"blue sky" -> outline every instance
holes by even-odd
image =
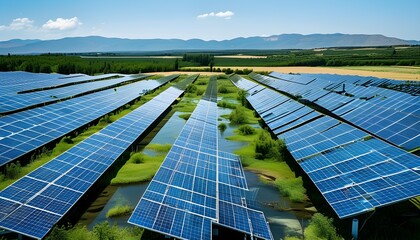
[[[65,37],[98,35],[108,37],[133,38],[175,38],[184,39],[199,38],[207,40],[218,40],[231,39],[236,37],[267,36],[288,33],[310,34],[317,33],[381,34],[408,40],[420,40],[420,0],[414,0],[258,0],[215,0],[209,1],[195,0],[38,0],[0,0],[0,40],[7,40],[16,38],[29,39],[55,39]]]

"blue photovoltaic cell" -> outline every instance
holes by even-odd
[[[19,92],[18,95],[15,88],[8,93],[0,96],[0,113],[4,113],[21,110],[42,104],[51,103],[88,93],[94,91],[99,91],[108,88],[114,87],[126,82],[138,81],[148,76],[145,75],[130,75],[118,78],[109,79],[111,77],[115,77],[118,75],[105,74],[107,75],[91,77],[91,81],[77,84],[73,84],[69,86],[64,86],[57,88],[53,88],[39,89],[43,91],[27,92]],[[97,80],[93,81],[94,79],[98,79],[99,77],[108,79],[105,80]]]
[[[154,98],[85,140],[29,174],[0,192],[0,205],[4,204],[7,208],[17,209],[13,211],[0,211],[5,216],[0,219],[0,227],[35,238],[40,239],[44,237],[64,214],[68,212],[80,198],[135,140],[154,122],[158,119],[184,91],[174,87],[170,87]],[[117,134],[107,135],[109,129],[114,129],[116,125]],[[17,201],[15,205],[9,206],[7,200]],[[184,81],[193,82],[192,78]],[[139,129],[139,124],[144,127]]]
[[[4,150],[0,152],[0,166],[5,164],[18,158],[25,154],[37,149],[50,142],[64,136],[69,133],[128,103],[142,95],[147,91],[154,89],[171,80],[177,77],[177,75],[173,75],[157,80],[146,80],[122,86],[114,89],[110,89],[74,98],[48,105],[4,116],[0,118],[0,132],[8,134],[0,138],[0,146]],[[25,125],[20,124],[23,121]]]
[[[276,129],[271,129],[280,138],[284,139],[290,152],[327,200],[340,218],[348,217],[369,211],[373,208],[386,205],[420,195],[420,188],[411,187],[419,185],[420,177],[420,161],[419,157],[374,138],[362,131],[351,126],[326,116],[307,122],[300,122],[297,116],[295,128],[284,128],[276,133]],[[369,124],[369,130],[376,133],[385,138],[399,138],[401,142],[411,143],[419,134],[414,131],[405,131],[406,138],[395,133],[401,129],[416,125],[419,121],[401,112],[379,106],[379,102],[368,105],[356,99],[339,108],[337,112],[343,113],[346,119],[360,126]],[[278,90],[292,94],[303,93],[304,85],[265,77],[258,75],[251,75],[255,80],[268,85]],[[266,99],[268,94],[273,100],[280,94],[268,89],[264,88],[246,98],[259,114],[262,108],[268,108],[267,101],[262,104],[261,99]],[[287,119],[294,114],[285,109],[281,111],[288,113],[277,118],[261,116],[270,128],[280,126],[284,123],[276,123],[275,120]],[[335,108],[341,98],[345,102],[344,97],[334,98],[334,92],[321,99],[330,99],[321,105],[331,110]],[[230,80],[239,87],[251,85],[247,80],[235,75]],[[361,96],[372,94],[359,88],[348,88]],[[331,84],[318,78],[309,84]],[[383,94],[394,94],[384,90]],[[384,100],[383,104],[392,104]],[[393,105],[394,109],[401,107]],[[302,94],[303,97],[311,95]],[[333,83],[330,88],[335,88]],[[333,101],[337,98],[337,104]]]
[[[419,94],[417,89],[417,94],[412,95],[408,93],[399,92],[389,89],[381,88],[374,84],[378,79],[370,77],[360,81],[365,77],[355,76],[343,76],[323,74],[284,74],[273,72],[268,76],[252,73],[248,75],[258,82],[271,87],[283,93],[287,93],[310,101],[336,114],[366,130],[391,142],[406,149],[414,149],[419,146],[420,133]],[[236,76],[233,80],[245,86],[252,85]],[[258,111],[259,109],[258,103],[254,108]],[[266,123],[269,124],[269,119],[266,119]],[[301,79],[307,79],[302,82]],[[388,82],[391,80],[384,80]]]
[[[211,232],[213,222],[247,234],[252,234],[263,239],[273,239],[263,213],[248,208],[243,200],[247,191],[247,187],[242,167],[237,156],[217,150],[217,106],[215,102],[202,99],[199,103],[182,130],[170,151],[136,207],[129,220],[130,223],[177,238],[194,239],[212,239]],[[216,84],[211,81],[208,90]],[[251,231],[251,224],[255,225],[255,230]],[[251,218],[249,211],[254,211]]]

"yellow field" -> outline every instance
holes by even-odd
[[[267,71],[269,72],[274,71],[284,73],[310,73],[319,74],[323,73],[330,74],[353,75],[366,76],[372,76],[382,78],[386,78],[398,80],[420,80],[420,67],[386,66],[363,66],[359,67],[229,67],[232,69],[252,69],[255,71]],[[230,68],[228,67],[222,67],[225,68]]]
[[[262,71],[269,72],[274,71],[284,73],[298,73],[329,74],[352,75],[367,76],[371,76],[381,78],[387,78],[397,80],[409,80],[420,81],[420,67],[394,66],[367,66],[345,67],[238,67],[232,66],[234,67],[221,67],[219,68],[243,69],[252,69],[255,71]],[[162,75],[167,76],[173,74],[198,74],[206,76],[224,74],[219,72],[204,72],[196,71],[198,72],[180,71],[174,71],[172,72],[155,72],[150,74]],[[205,67],[189,67],[189,69],[202,69]],[[216,65],[215,68],[218,68]]]

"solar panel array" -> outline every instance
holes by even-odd
[[[73,74],[69,75],[55,74],[34,73],[24,72],[0,72],[0,80],[3,86],[0,90],[0,96],[5,94],[26,92],[60,87],[75,84],[99,80],[106,79],[119,76],[121,74],[106,74],[94,76],[90,76],[82,74]]]
[[[370,211],[375,208],[411,198],[420,195],[420,158],[414,155],[375,138],[365,132],[330,117],[321,115],[317,113],[309,118],[311,109],[296,102],[292,104],[283,96],[275,91],[265,88],[258,88],[258,91],[252,91],[258,84],[234,75],[231,79],[239,88],[246,88],[250,94],[247,99],[260,115],[270,128],[280,138],[285,140],[287,148],[298,163],[311,179],[340,218],[344,218]],[[277,126],[284,126],[279,133]],[[303,112],[308,114],[302,116]]]
[[[50,142],[60,138],[92,121],[121,107],[139,97],[148,91],[156,88],[175,78],[179,75],[173,75],[156,80],[146,80],[122,86],[115,89],[110,89],[70,99],[42,107],[37,108],[0,117],[0,166],[12,161],[25,154],[41,147]]]
[[[240,161],[236,155],[224,152],[218,151],[217,128],[217,106],[211,93],[207,95],[200,101],[179,135],[170,151],[142,197],[129,220],[129,223],[167,235],[182,239],[212,239],[212,224],[228,227],[260,239],[273,239],[263,213],[247,207],[246,195],[248,191],[244,174]]]
[[[253,73],[249,75],[255,80],[282,92],[297,96],[310,101],[324,108],[367,131],[398,146],[408,149],[414,149],[418,147],[420,142],[420,105],[419,96],[373,86],[364,86],[370,82],[368,80],[362,81],[364,77],[329,75],[296,75],[273,73],[271,75],[276,77],[265,76]]]
[[[6,94],[0,96],[0,113],[4,114],[43,104],[60,101],[69,98],[75,97],[95,91],[99,91],[108,88],[115,87],[123,83],[137,81],[148,76],[145,75],[129,75],[120,78],[116,78],[107,80],[97,81],[91,81],[86,83],[76,84],[68,86],[39,91],[17,94],[13,92]]]
[[[39,239],[43,238],[51,229],[77,202],[98,179],[133,143],[137,139],[157,120],[184,91],[174,87],[170,87],[148,102],[75,146],[39,168],[35,170],[0,192],[0,227],[31,237]],[[191,82],[198,76],[184,80]]]

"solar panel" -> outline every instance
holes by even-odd
[[[0,146],[3,150],[0,154],[0,166],[12,161],[25,154],[41,147],[46,144],[67,134],[130,102],[147,92],[160,86],[164,83],[177,77],[179,75],[173,75],[163,78],[160,82],[157,80],[146,80],[130,84],[114,89],[110,89],[56,103],[50,105],[0,117]]]
[[[287,147],[294,158],[314,183],[340,218],[344,218],[367,212],[377,207],[383,206],[415,197],[420,195],[419,181],[420,158],[414,155],[375,138],[360,130],[327,116],[323,116],[289,129],[277,136],[284,139]],[[260,107],[258,94],[265,94],[272,91],[272,99],[278,93],[267,89],[260,91],[251,97],[246,97],[251,105]],[[263,120],[270,122],[269,127],[283,125],[282,119],[287,119],[289,114],[273,120],[269,115],[262,115]],[[390,111],[383,114],[391,117],[395,112]],[[405,125],[416,124],[408,118]],[[239,81],[245,86],[246,78]],[[380,119],[372,119],[373,123],[380,122]],[[376,110],[373,106],[369,111],[375,112]],[[365,117],[364,111],[358,115]],[[297,120],[299,115],[294,115]],[[283,109],[284,113],[289,109]],[[277,125],[274,121],[280,121]]]
[[[5,95],[3,94],[9,95],[12,93],[23,93],[32,91],[36,91],[48,89],[61,87],[70,85],[109,79],[118,76],[117,74],[106,74],[94,76],[90,76],[82,74],[73,74],[69,75],[55,74],[33,73],[25,72],[0,72],[0,79],[2,82],[3,86],[0,90],[0,96]]]
[[[375,83],[382,80],[370,77],[332,75],[324,74],[283,74],[272,72],[269,77],[253,73],[249,74],[254,80],[271,87],[283,93],[287,93],[299,98],[303,98],[328,110],[335,114],[375,135],[406,149],[413,149],[417,148],[420,141],[420,113],[419,96],[387,89],[376,87]]]
[[[210,101],[205,99],[217,99],[208,95],[215,95],[216,91],[211,94],[212,90],[207,89],[207,96],[201,100],[185,125],[167,156],[139,202],[130,218],[129,223],[158,232],[168,236],[185,239],[212,239],[212,224],[221,225],[263,239],[272,239],[268,225],[262,212],[248,208],[245,197],[248,191],[244,174],[238,157],[218,150],[217,119],[217,106],[215,101]],[[215,89],[215,81],[210,81],[209,87]]]
[[[28,236],[39,239],[43,238],[51,229],[77,202],[98,179],[130,146],[140,136],[158,119],[184,91],[175,87],[171,87],[166,90],[141,106],[75,146],[27,175],[0,192],[0,227]],[[193,81],[197,76],[193,77],[184,81]]]
[[[136,81],[148,77],[145,75],[133,76],[129,75],[119,78],[115,78],[107,80],[97,81],[91,81],[84,83],[79,84],[75,84],[68,86],[40,91],[23,93],[18,94],[14,92],[0,96],[0,113],[5,114],[18,111],[26,108],[33,107],[43,104],[55,102],[69,98],[75,97],[95,91],[104,90],[104,89],[118,86],[120,84],[127,82]]]

